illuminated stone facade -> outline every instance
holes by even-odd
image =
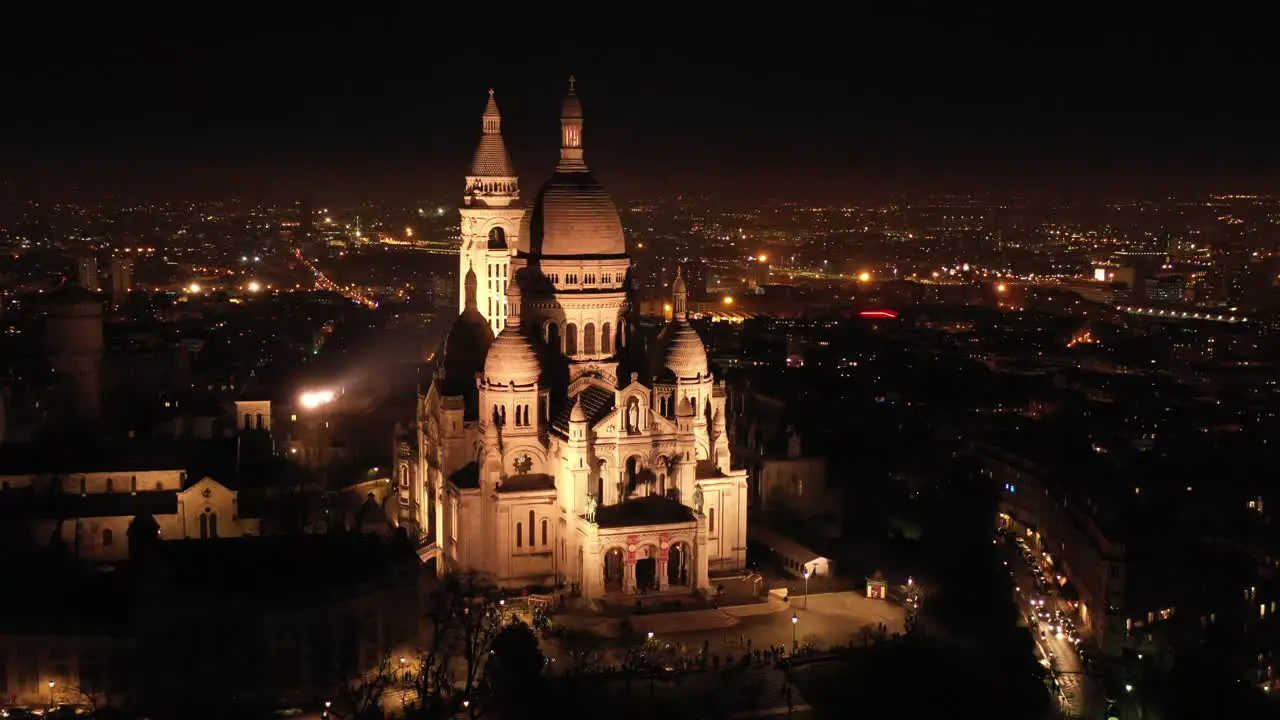
[[[495,339],[487,330],[486,276],[492,259],[486,257],[483,273],[469,257],[484,234],[463,206],[462,313],[450,334],[436,379],[419,400],[416,432],[397,443],[401,498],[425,540],[423,556],[434,556],[448,569],[485,574],[508,587],[564,585],[587,597],[680,587],[706,591],[711,573],[741,570],[745,566],[747,489],[745,472],[732,469],[726,424],[724,387],[709,372],[704,345],[687,320],[687,296],[682,278],[674,284],[673,317],[649,355],[636,343],[626,283],[630,267],[619,214],[607,193],[592,177],[583,158],[583,109],[572,86],[561,111],[561,152],[556,172],[521,216],[515,209],[494,223],[520,219],[519,230],[507,234],[505,316]],[[497,111],[493,104],[486,112],[486,138]],[[514,174],[507,164],[501,170],[514,188]],[[468,189],[481,176],[468,176]]]

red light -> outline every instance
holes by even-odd
[[[896,311],[888,310],[864,310],[859,313],[860,316],[864,318],[882,318],[893,319],[898,317],[899,315]]]

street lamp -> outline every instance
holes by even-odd
[[[54,704],[54,690],[57,682],[51,680],[48,683],[50,694],[50,706],[52,707]]]
[[[804,609],[807,609],[807,603],[809,592],[809,579],[811,575],[811,571],[807,566],[804,570],[803,575],[805,582],[805,594]]]
[[[793,613],[791,620],[793,625],[793,647],[792,654],[794,655],[798,648],[798,644],[796,636],[798,622],[798,618],[797,614]]]

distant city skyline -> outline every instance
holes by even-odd
[[[474,36],[413,25],[383,34],[368,51],[316,37],[239,28],[216,40],[191,33],[179,43],[101,34],[88,17],[63,32],[67,57],[16,66],[14,92],[29,100],[0,119],[0,175],[14,194],[117,193],[227,197],[417,198],[460,192],[459,178],[470,156],[487,89],[496,88],[512,155],[527,189],[551,174],[556,148],[556,109],[569,73],[577,74],[587,117],[586,150],[592,169],[621,200],[666,192],[705,193],[730,201],[767,197],[823,200],[904,192],[988,190],[1035,193],[1265,191],[1275,189],[1277,153],[1261,102],[1263,51],[1245,39],[1156,33],[958,26],[912,27],[910,34],[866,31],[836,40],[813,34],[720,36],[689,31],[681,42],[661,37],[566,46],[538,54],[500,34]],[[803,38],[803,51],[784,44]]]

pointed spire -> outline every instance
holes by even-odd
[[[682,266],[677,265],[677,275],[673,283],[673,320],[683,321],[687,319],[687,287],[682,275]]]
[[[495,90],[491,88],[486,106],[482,116],[483,134],[499,134],[501,115],[495,99]]]
[[[474,156],[468,182],[483,187],[484,183],[473,183],[473,178],[514,178],[515,176],[506,147],[501,134],[501,116],[495,98],[494,90],[490,89],[486,105],[482,117],[482,134]],[[515,192],[514,187],[491,187],[483,188],[486,193],[504,193]],[[472,192],[474,188],[468,187],[467,191]]]
[[[585,172],[587,168],[584,160],[582,136],[584,120],[583,109],[576,93],[576,78],[572,76],[569,79],[569,89],[561,109],[561,148],[558,172]]]
[[[465,309],[478,309],[477,295],[478,281],[472,265],[469,264],[468,270],[464,278]]]

